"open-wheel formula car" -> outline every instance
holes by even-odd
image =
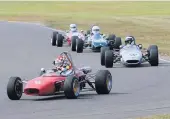
[[[92,75],[92,70],[90,67],[86,67],[76,68],[73,62],[70,54],[66,52],[64,52],[59,55],[65,57],[67,62],[71,63],[72,67],[69,71],[69,73],[67,72],[59,71],[56,69],[52,69],[46,70],[42,68],[39,76],[30,80],[23,80],[19,77],[10,77],[9,81],[7,85],[7,94],[10,100],[19,100],[21,97],[23,93],[27,95],[36,96],[45,96],[54,95],[59,92],[64,92],[66,98],[71,99],[76,99],[79,95],[81,90],[86,89],[87,89],[86,84],[90,84],[88,85],[99,94],[109,94],[112,88],[112,77],[111,73],[107,70],[100,70],[93,74]],[[22,84],[26,84],[25,86]]]
[[[75,42],[73,40],[78,38],[84,40],[85,40],[86,37],[85,34],[82,33],[82,32],[76,31],[78,32],[66,32],[66,37],[67,35],[66,40],[68,43],[68,45],[72,47],[72,41]]]
[[[96,34],[94,35],[90,35],[86,36],[85,40],[83,40],[80,38],[75,39],[74,42],[72,40],[72,46],[74,46],[74,50],[72,48],[72,52],[73,51],[77,51],[77,53],[82,53],[83,51],[83,49],[89,48],[87,49],[92,49],[92,51],[100,51],[101,47],[109,47],[111,49],[116,48],[120,48],[118,47],[122,44],[121,39],[120,37],[117,37],[113,34],[109,35],[108,37],[101,34]]]
[[[148,49],[146,50],[142,49],[142,45],[141,44],[137,45],[136,44],[132,45],[128,45],[130,44],[123,46],[121,44],[120,49],[115,49],[111,50],[107,47],[103,47],[101,50],[101,65],[106,66],[104,67],[109,68],[113,67],[113,64],[116,63],[121,63],[126,66],[139,66],[143,63],[145,62],[149,62],[151,66],[158,66],[159,62],[158,53],[158,47],[155,45],[150,45]]]
[[[76,31],[78,32],[67,32],[63,34],[60,33],[56,31],[54,31],[52,35],[51,42],[52,46],[62,47],[64,43],[67,43],[69,47],[70,45],[73,50],[75,49],[74,43],[75,39],[80,39],[85,40],[86,37],[85,36],[83,33]],[[73,40],[73,44],[72,42]]]

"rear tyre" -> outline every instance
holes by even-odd
[[[77,45],[76,47],[77,53],[82,53],[83,51],[84,41],[81,39],[77,39],[76,43],[77,42],[76,46]]]
[[[108,37],[108,40],[113,40],[114,41],[116,37],[114,34],[110,34]]]
[[[78,38],[78,36],[72,36],[71,39],[71,49],[72,51],[76,51],[76,41]]]
[[[75,99],[79,96],[80,90],[80,85],[78,80],[79,79],[74,76],[68,76],[65,81],[64,84],[64,93],[66,97],[66,98],[71,99]]]
[[[7,85],[7,94],[9,98],[9,99],[14,100],[20,100],[21,97],[23,92],[23,85],[20,77],[10,77],[9,81]]]
[[[148,49],[148,56],[149,62],[151,66],[158,66],[159,62],[158,48],[156,45],[151,45]]]
[[[61,34],[57,34],[57,47],[62,47],[63,46],[63,42],[64,38]]]
[[[53,32],[51,42],[52,46],[56,46],[56,41],[57,41],[56,37],[58,33],[59,32],[54,31],[56,32]]]
[[[105,51],[109,50],[109,47],[101,47],[100,56],[101,54],[101,65],[104,66],[105,64]]]
[[[112,51],[111,50],[107,50],[105,53],[105,67],[108,68],[112,68],[113,66],[113,58],[114,56]]]
[[[109,42],[108,40],[109,43],[110,49],[111,51],[114,47],[114,44],[116,36],[114,34],[110,34],[108,38]]]
[[[96,75],[95,80],[95,84],[96,92],[99,94],[109,94],[112,88],[112,77],[111,73],[107,70],[99,70]]]
[[[114,45],[115,50],[116,49],[120,49],[120,47],[122,44],[121,37],[116,37]]]

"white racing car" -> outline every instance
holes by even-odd
[[[101,50],[101,65],[105,65],[106,68],[110,68],[113,67],[113,63],[117,63],[118,62],[124,64],[126,66],[138,66],[143,63],[145,62],[149,62],[151,66],[158,66],[159,62],[158,53],[158,47],[156,45],[152,45],[146,50],[142,50],[142,46],[140,43],[139,45],[133,44],[135,45],[127,44],[129,45],[121,46],[120,45],[120,49],[117,50],[117,49],[110,50],[108,47],[102,47]]]

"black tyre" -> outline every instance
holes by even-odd
[[[10,77],[9,81],[7,85],[7,94],[9,98],[9,99],[14,100],[19,100],[21,98],[23,91],[23,84],[21,80],[21,78],[17,77]]]
[[[110,34],[107,39],[109,43],[108,45],[110,48],[110,50],[113,50],[114,46],[114,44],[116,36],[114,34]]]
[[[105,53],[105,67],[108,68],[112,68],[113,66],[113,57],[114,59],[113,51],[109,50],[108,49]]]
[[[63,42],[64,38],[61,34],[58,34],[56,35],[57,39],[57,47],[62,47],[63,46]]]
[[[149,62],[151,66],[158,66],[159,62],[159,60],[158,47],[155,45],[151,45],[148,49],[148,56]]]
[[[58,33],[59,32],[54,31],[56,32],[53,32],[51,42],[52,46],[56,46],[57,37],[56,37]]]
[[[105,51],[109,50],[109,47],[101,47],[100,56],[101,54],[101,65],[104,66],[105,64]]]
[[[96,92],[99,94],[109,94],[112,88],[112,77],[111,73],[107,70],[99,70],[96,75],[95,80],[95,84]]]
[[[120,47],[122,44],[121,37],[116,37],[114,44],[114,48],[116,49],[120,49]]]
[[[71,49],[72,51],[76,51],[76,42],[78,38],[78,36],[72,36],[71,41]]]
[[[84,42],[82,39],[77,39],[76,44],[77,46],[76,47],[77,53],[82,53],[83,52]]]
[[[114,41],[116,37],[114,34],[110,34],[108,37],[108,40],[113,40]]]
[[[75,99],[79,96],[80,90],[80,85],[78,79],[74,76],[68,76],[65,81],[64,84],[64,90],[65,96],[69,99]]]

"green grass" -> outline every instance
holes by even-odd
[[[150,44],[154,44],[158,45],[161,53],[165,53],[170,55],[170,6],[170,2],[111,2],[98,2],[92,1],[94,2],[0,2],[0,20],[8,20],[31,21],[40,21],[52,26],[53,27],[65,30],[69,28],[69,23],[76,23],[80,29],[88,29],[91,24],[98,24],[101,28],[102,32],[107,33],[114,33],[118,36],[124,37],[127,35],[134,35],[136,38],[138,43],[142,43],[146,48]]]
[[[168,114],[164,114],[166,115],[157,115],[149,117],[145,117],[137,118],[138,119],[170,119],[170,115]]]

